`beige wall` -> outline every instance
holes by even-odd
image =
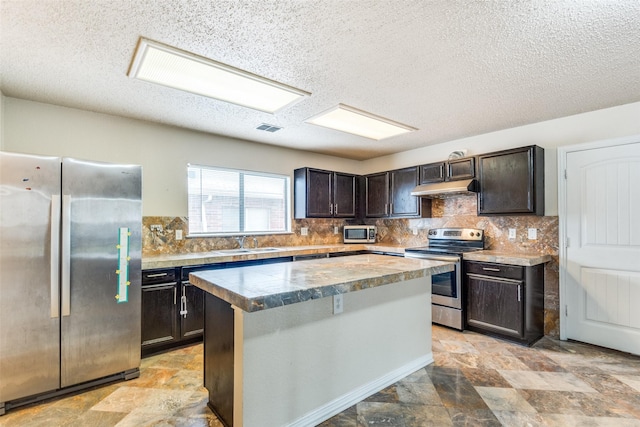
[[[2,92],[0,90],[0,150],[4,150],[4,140],[3,136],[4,128],[4,108],[5,98]]]
[[[136,120],[0,96],[0,142],[3,150],[52,155],[71,156],[93,160],[134,163],[143,165],[144,216],[186,216],[186,166],[188,162],[288,174],[298,167],[309,166],[355,173],[368,173],[443,160],[455,149],[467,149],[469,155],[534,144],[545,148],[545,168],[546,216],[557,215],[557,171],[556,148],[564,145],[640,134],[640,102],[504,130],[421,148],[362,162],[249,142]]]
[[[4,119],[5,127],[3,150],[37,154],[75,157],[90,160],[139,164],[143,166],[143,216],[187,216],[186,180],[186,165],[190,163],[237,168],[292,175],[295,168],[309,166],[348,172],[358,170],[361,162],[302,151],[281,148],[178,128],[114,116],[5,97]]]

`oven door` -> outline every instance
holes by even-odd
[[[405,252],[405,257],[415,258],[439,261],[454,262],[454,270],[450,272],[432,275],[432,303],[453,308],[462,309],[461,267],[461,257],[453,255],[442,255],[414,252]]]

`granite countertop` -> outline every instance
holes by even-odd
[[[371,254],[344,257],[315,259],[300,262],[271,264],[213,270],[204,270],[190,274],[190,283],[248,312],[258,311],[349,292],[386,285],[402,281],[450,271],[454,268],[453,263]]]
[[[521,266],[533,266],[551,261],[551,255],[533,252],[507,252],[487,250],[465,253],[462,259],[469,261],[473,261],[488,262]]]
[[[396,246],[372,244],[336,244],[330,245],[296,246],[288,247],[266,248],[259,248],[260,252],[255,252],[237,253],[235,249],[227,250],[223,249],[216,251],[154,256],[143,257],[142,262],[142,270],[164,268],[241,261],[307,255],[330,253],[364,251],[362,250],[387,252],[400,254],[404,254],[404,247]]]

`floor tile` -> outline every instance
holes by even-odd
[[[640,357],[571,341],[567,342],[545,337],[530,348],[469,331],[462,332],[434,325],[432,329],[434,363],[409,375],[322,423],[320,427],[362,427],[383,426],[397,427],[486,426],[629,426],[640,427]],[[138,426],[223,427],[221,423],[207,406],[208,392],[203,387],[203,345],[199,344],[148,357],[142,360],[140,377],[129,381],[113,383],[81,393],[11,410],[0,418],[0,427],[58,427],[62,426],[121,427]]]
[[[489,408],[493,411],[530,412],[536,413],[536,411],[522,396],[517,390],[508,388],[486,387],[476,387],[477,391]]]

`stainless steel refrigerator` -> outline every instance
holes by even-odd
[[[0,152],[0,415],[15,406],[116,379],[129,379],[139,376],[141,303],[141,167],[91,162],[68,158],[47,157]]]

